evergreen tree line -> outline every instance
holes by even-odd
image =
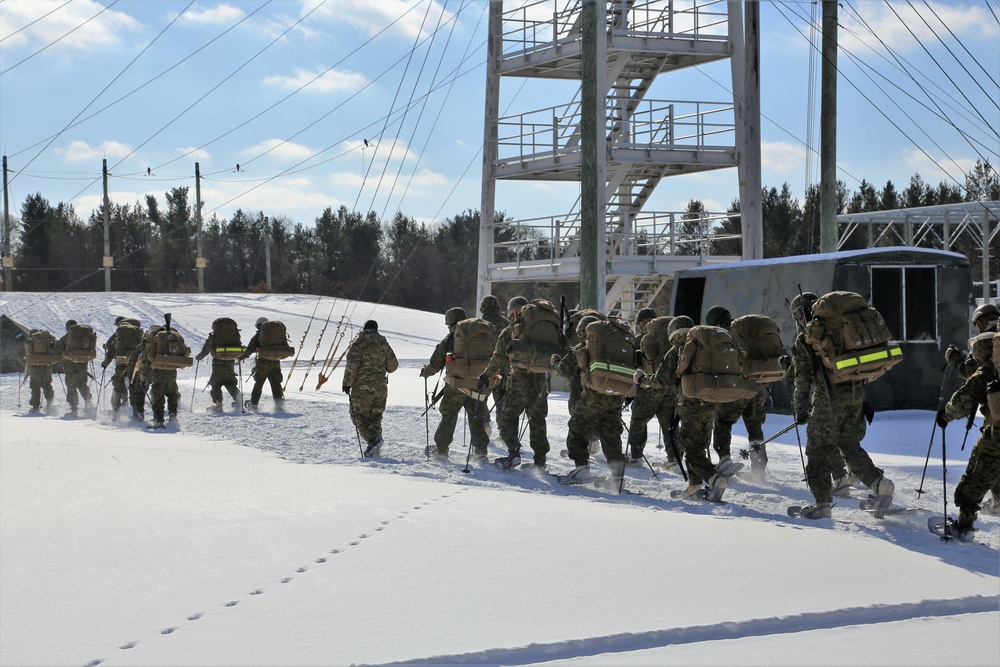
[[[479,211],[470,209],[432,226],[398,213],[390,220],[381,220],[373,211],[365,215],[342,208],[324,210],[311,226],[239,210],[229,220],[213,217],[204,223],[201,235],[205,292],[267,291],[265,257],[269,250],[272,291],[335,296],[441,312],[455,305],[474,306],[479,237]],[[109,211],[110,245],[114,262],[112,290],[145,292],[196,292],[197,230],[187,187],[166,191],[164,208],[152,194],[134,205],[112,204]],[[39,192],[27,197],[21,208],[14,248],[13,288],[20,291],[103,291],[104,212],[96,209],[85,222],[66,204],[51,205]],[[916,174],[901,193],[890,180],[880,191],[865,180],[854,193],[839,182],[840,212],[854,213],[982,200],[1000,200],[1000,180],[988,162],[980,162],[966,176],[965,188],[943,182],[934,188]],[[762,192],[764,256],[768,258],[816,252],[819,247],[819,187],[810,187],[801,203],[784,183],[781,188],[765,187]],[[741,234],[740,217],[731,217],[707,230],[698,215],[705,210],[701,201],[690,201],[683,221],[681,238],[710,233],[722,238],[705,243],[680,244],[677,251],[684,254],[741,255],[741,239],[723,237]],[[526,241],[496,260],[549,258],[553,250],[548,240],[519,237],[512,227],[500,227],[497,241]],[[499,285],[495,292],[501,300],[516,294],[554,298],[563,293],[575,304],[576,284]],[[974,272],[980,271],[981,248],[971,239],[962,237],[956,245],[969,259]],[[845,249],[865,248],[867,234],[854,234]],[[991,255],[991,276],[1000,272],[999,251]],[[729,212],[739,212],[739,202],[733,201]],[[496,221],[503,222],[504,213],[496,213]],[[890,238],[883,245],[899,245]]]

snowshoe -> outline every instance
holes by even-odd
[[[685,489],[684,490],[676,489],[671,491],[670,495],[672,499],[676,499],[685,500],[693,502],[711,502],[720,505],[728,504],[720,498],[716,499],[709,498],[708,489],[704,487],[699,487],[695,490]]]
[[[963,528],[959,528],[957,521],[949,517],[943,517],[939,515],[928,519],[928,527],[931,532],[937,535],[944,541],[956,540],[962,542],[970,542],[974,541],[974,535],[976,531],[975,527]]]
[[[590,470],[588,466],[578,466],[567,475],[558,475],[557,478],[558,483],[566,485],[575,485],[588,484],[593,482],[595,478],[591,474]]]
[[[521,460],[519,452],[515,452],[505,457],[500,457],[494,460],[494,464],[498,469],[507,470],[520,466]]]
[[[828,503],[820,503],[820,504],[804,506],[792,506],[788,508],[787,512],[789,516],[814,520],[828,518],[832,518],[832,506]]]
[[[744,464],[740,462],[734,461],[729,457],[724,457],[715,467],[717,474],[718,474],[725,478],[732,477],[735,473],[744,468]]]
[[[380,449],[384,439],[379,435],[372,439],[365,451],[363,455],[364,458],[374,458],[380,456]]]

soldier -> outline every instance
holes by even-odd
[[[111,402],[114,418],[117,418],[118,411],[125,399],[127,390],[125,376],[125,363],[118,364],[116,351],[117,327],[125,318],[121,316],[117,316],[114,321],[116,330],[107,340],[103,347],[106,355],[100,366],[105,370],[112,362],[116,362],[111,381],[112,387]]]
[[[948,525],[948,531],[963,540],[970,537],[986,491],[1000,483],[1000,430],[998,416],[991,414],[986,395],[1000,390],[997,370],[987,358],[954,394],[946,405],[937,412],[936,422],[943,430],[950,421],[966,418],[979,408],[985,418],[981,433],[970,455],[966,470],[954,493],[954,500],[959,509],[958,521]]]
[[[382,443],[382,419],[387,399],[387,373],[393,373],[398,367],[398,360],[387,340],[378,331],[378,323],[369,319],[348,347],[342,390],[348,395],[351,418],[360,435],[369,444],[362,455],[367,458],[379,456]]]
[[[668,386],[655,385],[648,383],[638,387],[635,397],[631,404],[631,420],[629,431],[627,448],[631,462],[642,462],[644,458],[644,451],[648,436],[648,423],[653,417],[657,418],[660,430],[669,438],[668,430],[674,418],[674,407],[676,399],[676,383],[672,383]],[[636,339],[636,347],[641,347],[643,337],[649,335],[646,325],[656,318],[656,312],[650,308],[643,308],[636,315],[636,328],[639,333]],[[672,450],[667,448],[668,462],[675,461]],[[662,361],[662,357],[654,368],[647,369],[654,375]],[[654,360],[648,359],[646,364],[653,364]],[[639,377],[646,375],[645,370]]]
[[[646,334],[646,324],[657,317],[657,315],[654,309],[648,307],[644,307],[637,312],[634,321],[634,327],[636,339],[636,346],[640,345],[642,337]]]
[[[750,444],[749,453],[753,473],[758,477],[762,476],[767,461],[766,452],[763,445],[757,444],[764,440],[763,425],[766,419],[766,400],[763,388],[753,399],[743,399],[719,405],[713,429],[713,447],[719,458],[716,471],[728,478],[744,467],[742,463],[732,461],[731,454],[732,426],[742,417]],[[729,310],[719,306],[714,306],[706,313],[705,323],[710,326],[717,326],[730,331],[733,319]]]
[[[280,411],[284,406],[284,398],[282,384],[283,378],[281,370],[281,361],[265,359],[258,353],[253,370],[254,385],[252,389],[250,401],[250,408],[256,410],[262,393],[264,382],[269,382],[276,409]],[[244,352],[239,359],[245,360],[258,351],[260,344],[260,329],[262,324],[268,321],[266,317],[260,317],[255,321],[256,332],[248,343]]]
[[[26,360],[25,372],[29,377],[30,398],[29,403],[30,407],[29,413],[40,413],[40,404],[43,394],[46,402],[46,412],[51,412],[54,395],[54,390],[52,384],[52,368],[50,364],[46,364],[32,358],[41,359],[40,355],[32,353],[33,344],[32,335],[43,331],[49,342],[47,354],[52,360],[56,360],[55,352],[56,342],[54,338],[49,332],[42,330],[31,330],[24,346],[24,352]]]
[[[521,445],[519,433],[519,421],[522,413],[527,416],[530,446],[533,452],[533,465],[544,466],[550,448],[547,436],[546,420],[548,412],[547,394],[549,374],[536,372],[512,364],[509,355],[515,325],[519,319],[522,309],[529,305],[526,298],[518,296],[508,302],[507,315],[512,323],[498,335],[494,354],[486,369],[479,379],[479,387],[482,391],[489,386],[492,378],[504,367],[512,369],[506,379],[506,387],[498,419],[500,434],[509,455],[495,459],[494,464],[503,469],[519,466]]]
[[[873,462],[860,443],[866,432],[864,409],[865,381],[850,381],[833,384],[824,377],[825,369],[800,330],[792,350],[795,377],[793,403],[795,423],[808,425],[806,431],[807,482],[816,504],[802,508],[801,516],[810,519],[829,518],[831,514],[833,488],[832,479],[838,465],[838,448],[853,473],[871,489],[877,507],[886,508],[891,502],[895,486]],[[793,316],[804,325],[808,323],[812,298],[804,294],[795,296],[790,305]]]
[[[489,322],[494,326],[496,333],[502,332],[510,324],[510,320],[500,312],[500,305],[498,299],[491,294],[482,297],[479,307],[482,318]],[[500,368],[500,381],[492,391],[498,416],[505,386],[505,380],[510,372],[509,366]]]
[[[586,351],[586,336],[584,332],[588,325],[599,320],[595,316],[585,316],[578,321],[577,336],[582,340],[569,353],[560,357],[554,354],[552,361],[557,362],[556,371],[569,380],[572,388],[579,387],[580,393],[571,410],[568,424],[567,445],[568,454],[577,466],[566,477],[570,484],[584,483],[592,479],[589,466],[591,434],[597,434],[611,474],[610,484],[620,485],[624,472],[624,459],[621,436],[623,429],[621,414],[624,400],[622,396],[601,394],[582,384],[579,352]]]
[[[91,394],[88,384],[88,375],[87,362],[74,362],[68,359],[63,359],[62,363],[65,378],[67,401],[70,407],[70,415],[74,417],[78,416],[79,399],[83,398],[87,409],[91,408]],[[76,321],[71,319],[66,322],[66,333],[57,341],[57,352],[61,354],[67,349],[70,327],[77,325]]]
[[[485,404],[485,393],[476,394],[483,396],[483,400],[477,400],[470,391],[457,388],[446,380],[444,391],[439,408],[442,418],[435,432],[434,439],[436,447],[435,458],[444,461],[448,460],[449,447],[452,441],[460,412],[464,409],[469,423],[471,442],[475,458],[479,460],[485,459],[488,453],[489,436],[486,430],[488,418],[488,410]],[[433,376],[445,368],[448,359],[454,352],[454,334],[456,325],[461,321],[467,319],[465,309],[458,307],[448,309],[445,315],[445,323],[449,330],[448,334],[436,347],[429,361],[422,369],[420,375],[425,378]]]
[[[144,387],[148,388],[150,396],[150,405],[153,412],[153,421],[151,428],[165,428],[165,415],[171,422],[176,422],[180,399],[180,394],[176,379],[177,369],[153,368],[152,360],[147,356],[147,347],[158,333],[165,328],[161,325],[153,325],[144,335],[142,344],[138,346],[129,358],[128,368],[131,372],[134,383],[136,374]],[[165,404],[167,413],[164,412]]]
[[[219,358],[213,354],[212,359],[212,370],[208,383],[210,387],[210,397],[213,402],[212,411],[217,412],[223,412],[222,388],[225,388],[232,398],[235,406],[242,408],[242,396],[239,390],[238,379],[235,369],[235,360]],[[199,361],[212,353],[216,346],[214,332],[210,332],[207,337],[202,349],[195,359]]]

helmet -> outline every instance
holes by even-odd
[[[67,330],[72,326],[77,325],[77,321],[76,321],[72,319],[66,321],[65,325]]]
[[[803,299],[805,302],[805,307],[810,308],[819,298],[815,293],[809,292],[804,292],[794,297],[790,304],[790,310],[793,316],[800,324],[804,324],[806,320],[805,315],[805,310],[803,307]]]
[[[641,328],[644,323],[657,317],[656,311],[651,308],[645,307],[647,308],[642,308],[636,313],[634,323],[637,328]]]
[[[118,325],[125,319],[124,316],[117,316],[114,320],[114,323],[116,327]]]
[[[704,320],[706,325],[724,327],[731,323],[732,319],[731,313],[726,308],[716,305],[710,308],[707,312]]]
[[[446,311],[445,316],[445,324],[450,327],[467,318],[466,311],[460,307],[454,307]]]
[[[491,294],[490,294],[483,297],[480,302],[479,307],[481,313],[496,311],[500,311],[500,305],[498,299]]]
[[[1000,308],[991,303],[985,303],[977,307],[973,314],[972,321],[974,325],[978,328],[980,332],[984,332],[988,328],[989,323],[1000,318]]]
[[[528,305],[528,301],[525,297],[521,296],[517,296],[510,299],[507,306],[507,313],[509,317],[512,314],[516,311]]]
[[[673,318],[668,326],[667,332],[668,336],[671,341],[677,336],[686,334],[689,329],[694,326],[693,320],[687,316],[681,315]]]
[[[374,320],[368,320],[364,323],[363,330],[378,330],[378,323]]]
[[[600,319],[593,315],[587,315],[582,317],[577,324],[576,331],[578,335],[582,337],[584,333],[587,326],[592,323],[600,321]]]
[[[256,321],[255,326],[259,329],[263,323],[267,321],[267,318],[263,317],[259,317]]]

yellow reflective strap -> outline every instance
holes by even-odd
[[[590,371],[599,370],[603,370],[630,375],[634,374],[635,369],[623,366],[616,365],[605,362],[592,362],[590,366]]]

